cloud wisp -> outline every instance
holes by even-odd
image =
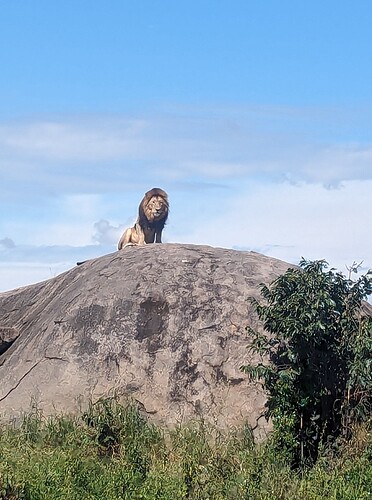
[[[337,185],[344,180],[372,179],[372,143],[352,136],[344,141],[328,130],[334,126],[332,112],[324,118],[324,113],[316,112],[304,119],[299,110],[284,109],[248,108],[239,112],[229,113],[207,110],[197,112],[151,115],[143,117],[121,118],[113,115],[6,123],[0,126],[0,171],[4,179],[3,190],[27,184],[31,194],[44,190],[55,192],[61,188],[67,193],[104,193],[133,188],[133,172],[139,172],[151,180],[198,181],[216,181],[253,177],[263,177],[294,182],[313,182],[331,186]],[[319,123],[320,130],[315,131],[312,120]]]
[[[356,260],[364,260],[366,266],[372,267],[370,259],[371,237],[366,228],[371,225],[369,205],[372,188],[372,142],[365,135],[356,136],[347,125],[351,113],[283,108],[253,107],[242,109],[223,109],[177,110],[133,118],[114,116],[70,117],[0,124],[0,200],[0,286],[2,290],[50,277],[54,269],[59,272],[74,266],[76,262],[114,251],[122,231],[132,223],[136,216],[138,204],[145,191],[154,186],[162,187],[171,195],[171,213],[164,237],[168,241],[252,249],[296,264],[302,256],[312,259],[324,258],[340,269]],[[338,133],[331,127],[338,121]],[[361,125],[366,119],[365,112],[360,119]]]

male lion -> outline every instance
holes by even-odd
[[[159,188],[154,188],[146,193],[139,206],[139,214],[134,227],[128,228],[123,234],[118,243],[118,251],[129,245],[143,245],[151,243],[161,243],[161,234],[168,216],[169,208],[168,196],[166,192]]]

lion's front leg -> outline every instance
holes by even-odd
[[[155,243],[162,243],[161,239],[162,231],[160,230],[161,231],[156,231],[155,238]]]

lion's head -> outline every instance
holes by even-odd
[[[169,208],[168,196],[166,192],[159,188],[154,188],[146,193],[139,207],[139,216],[142,221],[144,215],[147,220],[150,224],[157,223],[161,221],[165,222],[168,216]]]

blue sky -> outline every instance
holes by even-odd
[[[372,10],[371,2],[226,1],[64,1],[0,1],[0,290],[6,290],[51,277],[73,266],[76,261],[114,251],[122,230],[135,220],[137,207],[145,191],[155,186],[168,190],[172,212],[163,236],[166,241],[196,243],[258,251],[296,264],[301,257],[325,259],[342,270],[354,261],[363,261],[364,270],[372,266],[371,206],[372,178]]]

